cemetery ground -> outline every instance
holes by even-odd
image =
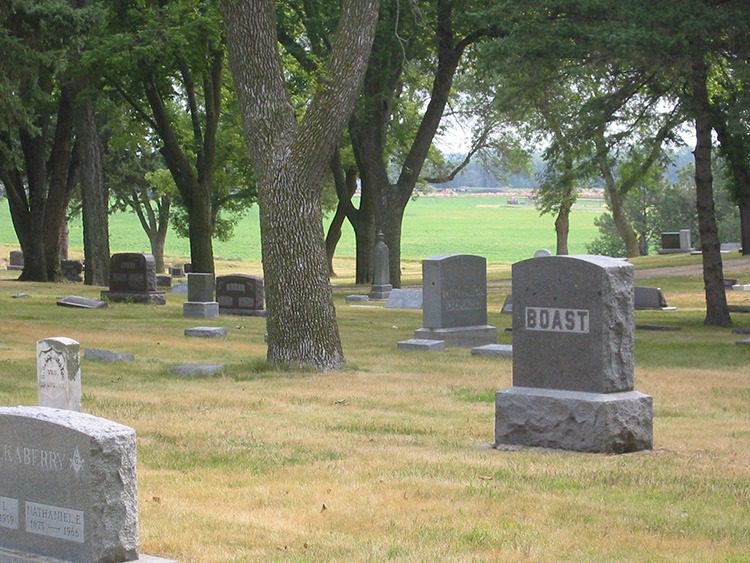
[[[674,311],[636,311],[636,324],[678,327],[679,331],[636,331],[636,388],[654,398],[654,450],[624,455],[586,454],[530,448],[492,449],[495,391],[511,386],[511,360],[470,356],[468,349],[450,348],[440,354],[396,351],[396,342],[410,337],[421,322],[421,311],[387,309],[372,303],[345,304],[345,294],[367,292],[352,283],[353,261],[338,261],[334,288],[339,324],[348,364],[347,370],[331,374],[273,371],[266,367],[263,318],[222,316],[200,323],[182,316],[183,295],[168,293],[166,306],[113,303],[104,311],[55,307],[56,298],[71,294],[97,298],[102,288],[71,284],[20,283],[12,280],[17,273],[0,271],[0,405],[36,405],[36,340],[52,336],[68,336],[89,347],[135,354],[134,363],[82,362],[83,411],[133,427],[137,432],[141,551],[186,562],[375,560],[424,561],[691,560],[744,561],[750,552],[750,346],[735,345],[742,336],[727,328],[704,327],[701,269],[676,270],[699,262],[700,257],[666,256],[636,260],[636,278],[654,268],[646,284],[661,287]],[[510,266],[489,264],[489,323],[497,326],[499,343],[511,343],[510,316],[498,313],[510,286]],[[183,378],[168,371],[170,366],[186,362],[225,363],[224,375],[211,378]],[[197,324],[228,327],[228,337],[212,339],[185,338],[183,329]],[[750,282],[750,258],[725,255],[729,276]],[[217,273],[261,273],[258,263],[218,262]],[[405,284],[418,284],[419,262],[405,263]],[[750,292],[729,292],[729,303],[750,305]],[[735,328],[750,328],[750,314],[733,314]]]

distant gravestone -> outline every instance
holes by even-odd
[[[423,260],[423,327],[415,331],[415,339],[443,340],[449,345],[471,347],[496,342],[496,327],[487,324],[487,304],[486,261],[484,257],[468,255],[447,255],[434,257]]]
[[[182,266],[171,266],[169,270],[170,276],[175,277],[183,277],[186,275]]]
[[[112,351],[94,348],[87,348],[84,352],[84,360],[103,362],[130,362],[135,360],[135,356],[132,354]]]
[[[535,251],[533,255],[534,258],[547,257],[552,255],[552,253],[547,249],[543,248]]]
[[[222,374],[224,370],[224,364],[184,364],[171,367],[171,371],[183,377],[191,378],[196,377],[211,377]]]
[[[692,249],[691,233],[690,229],[681,229],[680,231],[674,232],[662,232],[661,237],[661,247],[657,252],[661,254],[682,253],[689,253]]]
[[[513,354],[513,349],[512,345],[502,344],[490,344],[472,348],[471,353],[474,356],[497,357],[507,357],[512,358]]]
[[[111,255],[110,264],[110,273],[109,290],[101,293],[102,300],[108,300],[114,302],[126,302],[162,305],[166,303],[165,292],[157,289],[154,257],[150,254],[132,253],[119,253]]]
[[[193,272],[192,263],[184,263],[183,266],[183,270],[185,274]]]
[[[634,390],[634,356],[633,265],[623,261],[601,256],[556,256],[542,260],[530,259],[514,264],[512,270],[514,303],[513,322],[513,388],[496,393],[496,444],[516,444],[595,452],[619,453],[652,448],[652,398]]]
[[[38,561],[37,557],[54,557],[55,561],[98,562],[130,561],[138,559],[138,523],[136,469],[136,437],[133,429],[92,415],[43,407],[1,407],[0,413],[0,561]]]
[[[201,318],[212,319],[219,316],[219,305],[214,299],[214,275],[210,273],[187,273],[188,289],[187,300],[183,305],[183,316],[190,318]]]
[[[513,310],[513,304],[512,293],[507,295],[501,308],[501,314],[512,314]]]
[[[226,327],[198,326],[200,327],[192,327],[184,329],[184,335],[190,337],[208,338],[223,337],[227,336],[228,334]]]
[[[649,309],[665,309],[669,308],[666,300],[660,288],[644,287],[640,287],[636,286],[634,289],[634,306],[636,310]]]
[[[37,341],[37,364],[38,398],[40,406],[50,407],[75,411],[81,411],[81,392],[80,347],[78,342],[66,337],[53,337]]]
[[[738,242],[731,242],[727,243],[722,243],[720,246],[720,252],[726,252],[741,251],[742,247],[742,244]]]
[[[96,309],[103,309],[108,307],[108,303],[105,301],[73,295],[60,298],[55,302],[58,306],[75,308]]]
[[[75,282],[79,282],[83,281],[82,273],[83,271],[83,263],[78,260],[61,260],[61,271],[66,280]]]
[[[9,262],[7,268],[9,270],[23,270],[24,266],[24,256],[22,251],[18,250],[14,250],[9,252]]]
[[[378,300],[387,299],[392,289],[390,282],[389,257],[389,250],[385,242],[383,233],[378,231],[374,252],[374,269],[373,282],[368,298]]]
[[[444,340],[421,339],[416,338],[397,342],[397,349],[404,350],[417,351],[436,352],[444,350],[446,344]]]
[[[366,295],[354,294],[356,295],[349,295],[345,296],[345,302],[350,303],[359,303],[368,302],[370,298]]]
[[[264,307],[264,286],[262,278],[244,274],[233,274],[216,277],[216,299],[221,314],[226,314],[248,316],[267,316]]]
[[[417,309],[422,309],[423,301],[423,297],[422,288],[417,289],[392,289],[385,305],[386,308]]]
[[[172,284],[172,275],[158,274],[156,276],[156,284],[158,288],[170,288]]]

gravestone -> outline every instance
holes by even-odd
[[[169,272],[170,276],[175,277],[183,277],[186,275],[182,266],[172,266],[169,268]]]
[[[115,362],[130,362],[135,360],[135,356],[129,353],[117,352],[102,349],[92,348],[87,348],[84,352],[84,359],[91,361],[106,362],[110,363]]]
[[[434,257],[423,260],[423,327],[415,331],[415,339],[445,340],[446,345],[470,347],[496,342],[496,327],[487,324],[487,304],[486,261],[484,257],[468,255],[447,255]]]
[[[223,374],[224,368],[224,364],[184,364],[170,367],[172,372],[186,378],[201,377],[211,377]]]
[[[75,282],[79,282],[83,281],[82,273],[83,271],[83,263],[78,260],[61,260],[61,271],[66,280]]]
[[[267,316],[264,307],[264,286],[262,278],[244,274],[233,274],[216,277],[216,299],[221,314],[226,314],[246,316]]]
[[[213,300],[214,294],[214,276],[210,273],[187,273],[188,289],[187,300],[183,305],[183,316],[190,318],[199,318],[212,319],[218,317],[219,313],[219,304]]]
[[[227,327],[198,326],[200,327],[192,327],[184,329],[184,335],[188,337],[212,338],[219,337],[224,337],[228,335]]]
[[[661,288],[643,287],[636,286],[634,289],[634,306],[636,310],[649,309],[668,309],[669,307],[663,294]]]
[[[506,297],[500,311],[503,314],[512,314],[513,310],[513,304],[512,293],[509,293]]]
[[[9,270],[24,270],[24,256],[22,251],[18,250],[14,250],[9,252],[9,262],[7,268]]]
[[[354,294],[356,295],[349,295],[345,296],[345,302],[348,303],[358,303],[369,302],[369,297],[366,295]]]
[[[728,243],[721,243],[720,248],[720,252],[725,252],[742,251],[742,244],[738,242],[730,242]]]
[[[446,344],[444,340],[422,339],[415,338],[397,342],[397,349],[404,350],[417,351],[436,352],[444,350]]]
[[[387,299],[392,289],[390,282],[389,263],[389,250],[385,242],[383,232],[378,232],[376,239],[376,244],[374,250],[374,269],[373,282],[368,298],[377,300]]]
[[[183,271],[185,274],[194,272],[193,271],[192,267],[192,263],[184,263],[183,266]]]
[[[422,288],[417,289],[392,289],[385,305],[386,308],[419,309],[422,309],[423,299]]]
[[[552,254],[548,249],[542,248],[536,250],[533,255],[534,258],[547,257],[551,256]]]
[[[662,232],[661,237],[661,247],[658,251],[659,254],[684,253],[689,253],[692,249],[691,233],[690,229],[681,229],[680,231],[674,232]]]
[[[78,342],[66,337],[55,337],[39,340],[36,347],[37,355],[38,400],[40,406],[50,407],[75,411],[81,411],[81,391],[80,346]]]
[[[56,303],[58,306],[75,308],[96,309],[101,309],[108,308],[108,303],[105,301],[73,295],[65,296],[57,300]]]
[[[154,257],[150,254],[134,253],[118,253],[112,255],[110,261],[110,273],[109,290],[101,292],[101,299],[113,302],[126,302],[161,305],[166,304],[165,292],[157,289]]]
[[[0,561],[37,561],[39,556],[53,557],[59,560],[82,562],[129,561],[138,559],[138,530],[136,464],[136,437],[133,429],[89,414],[42,407],[1,407],[0,412]],[[17,559],[12,558],[5,550],[22,553]]]
[[[497,393],[495,443],[548,447],[581,451],[619,453],[652,448],[652,398],[634,390],[634,313],[633,266],[626,262],[603,256],[558,256],[524,261],[512,265],[512,277],[514,301],[513,324],[513,387]]]
[[[156,276],[156,283],[157,287],[170,288],[172,284],[172,275],[158,274]]]

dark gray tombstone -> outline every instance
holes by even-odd
[[[213,274],[209,273],[187,273],[188,289],[188,295],[187,300],[183,305],[183,316],[191,318],[201,318],[212,319],[219,316],[219,303],[213,300],[215,287]]]
[[[448,255],[434,257],[423,260],[423,327],[415,331],[415,339],[445,340],[447,345],[471,347],[494,343],[496,339],[496,327],[487,324],[487,304],[486,261],[484,257],[468,255]]]
[[[183,266],[172,266],[169,268],[169,272],[172,277],[182,277],[186,276],[184,271]]]
[[[636,310],[649,309],[665,309],[669,308],[665,298],[660,288],[644,287],[640,287],[636,286],[634,289],[634,306]]]
[[[216,299],[221,314],[226,314],[248,316],[267,316],[264,307],[264,287],[262,278],[244,274],[233,274],[216,277]]]
[[[523,261],[513,265],[513,387],[496,394],[496,444],[517,444],[585,451],[618,453],[652,448],[652,398],[634,390],[634,313],[633,266],[621,260],[599,256],[557,256]]]
[[[110,279],[109,290],[102,292],[101,298],[113,302],[126,302],[162,305],[166,303],[165,292],[157,289],[154,257],[150,254],[132,253],[120,253],[112,255],[110,262]]]
[[[185,274],[193,272],[192,265],[191,263],[186,263],[184,264],[183,265],[183,270]]]
[[[0,561],[35,561],[42,556],[77,562],[129,561],[138,559],[138,526],[136,464],[136,437],[133,429],[92,415],[43,407],[2,407],[0,413]],[[13,550],[18,559],[13,559],[7,550]]]
[[[158,288],[171,288],[172,284],[172,275],[156,274],[156,284]]]
[[[474,356],[497,357],[505,357],[512,358],[513,354],[513,349],[512,345],[502,344],[490,344],[482,346],[471,348],[471,354]]]
[[[383,232],[378,232],[376,239],[376,244],[374,250],[374,270],[373,283],[368,298],[377,300],[387,299],[392,289],[390,282],[389,263],[389,250],[385,242]]]
[[[691,233],[690,229],[681,229],[680,231],[674,232],[663,232],[661,235],[661,247],[658,251],[659,254],[684,253],[689,253],[692,249]]]
[[[79,282],[83,281],[82,273],[83,271],[83,263],[78,260],[61,260],[61,270],[66,280],[75,282]]]
[[[422,309],[423,301],[423,297],[422,288],[417,289],[392,289],[385,305],[386,308],[417,309]]]
[[[507,295],[501,308],[501,314],[512,314],[513,310],[513,304],[512,293]]]
[[[229,334],[226,327],[199,326],[200,327],[193,327],[184,329],[184,335],[190,337],[208,338],[225,337]]]
[[[60,298],[55,302],[58,306],[75,308],[94,309],[104,309],[108,307],[108,303],[105,301],[73,295]]]
[[[24,256],[22,251],[18,250],[14,250],[9,252],[9,262],[7,268],[9,270],[23,270],[24,266]]]

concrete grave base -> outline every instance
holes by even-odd
[[[523,387],[513,387],[496,393],[495,445],[506,444],[552,448],[585,452],[608,453],[623,453],[651,449],[653,440],[653,398],[637,391],[609,393],[595,393]]]
[[[219,317],[219,307],[218,302],[198,302],[188,301],[183,304],[183,317],[192,318],[198,318],[213,319]]]
[[[120,291],[102,291],[100,299],[112,302],[119,302],[145,304],[166,305],[165,291],[134,292]]]
[[[489,325],[479,325],[477,326],[465,326],[450,328],[442,328],[432,329],[423,327],[416,330],[414,336],[415,339],[439,340],[444,340],[447,346],[468,347],[473,347],[496,343],[497,337],[497,332],[496,327]]]
[[[513,353],[513,349],[512,345],[502,344],[488,344],[481,346],[472,348],[471,353],[474,356],[505,357],[512,358]]]
[[[409,339],[397,342],[397,349],[404,350],[427,351],[441,351],[445,349],[445,341],[441,340],[419,339]]]

